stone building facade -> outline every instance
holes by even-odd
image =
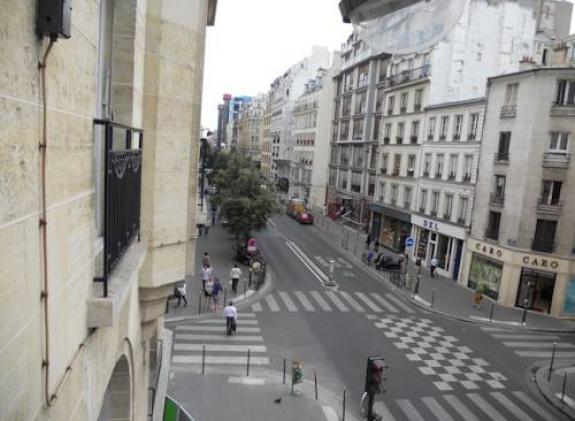
[[[532,310],[568,318],[575,318],[575,190],[571,182],[575,177],[572,160],[573,136],[575,132],[575,70],[567,67],[539,67],[489,79],[485,124],[476,196],[486,199],[476,201],[470,238],[467,245],[464,272],[461,282],[471,288],[484,287],[487,294],[503,305],[525,307]]]
[[[261,122],[265,96],[261,94],[252,98],[251,102],[243,107],[240,112],[237,123],[238,127],[237,150],[242,153],[250,157],[253,162],[259,164],[261,160],[260,151],[260,134],[261,130],[260,126]]]
[[[151,410],[148,387],[155,387],[156,350],[162,329],[166,299],[177,282],[193,271],[201,98],[206,25],[214,24],[216,0],[193,0],[185,2],[162,0],[78,0],[73,3],[70,38],[52,42],[35,34],[36,1],[7,0],[0,11],[1,44],[0,106],[6,118],[0,130],[0,346],[0,421],[57,420],[144,420]]]

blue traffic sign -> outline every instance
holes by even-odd
[[[412,237],[407,237],[405,241],[405,246],[409,248],[413,247],[415,244],[415,239]]]

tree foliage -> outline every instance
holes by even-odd
[[[212,202],[219,207],[221,215],[228,220],[228,229],[236,238],[247,237],[251,231],[256,231],[261,229],[265,226],[267,218],[278,211],[275,196],[275,191],[273,185],[261,177],[259,172],[251,160],[236,152],[220,151],[216,153],[210,177],[211,184],[216,187],[217,191],[214,196]]]

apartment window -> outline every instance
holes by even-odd
[[[440,194],[438,191],[434,191],[433,193],[432,191],[431,214],[434,216],[436,216],[438,212],[439,202],[439,198]]]
[[[393,115],[394,109],[395,96],[392,95],[388,97],[387,106],[387,115]]]
[[[505,194],[506,177],[501,175],[495,175],[494,178],[494,189],[493,194],[490,201],[497,203],[502,204],[504,200]]]
[[[342,116],[349,116],[351,112],[351,110],[352,96],[350,95],[343,97],[342,102]]]
[[[444,140],[446,139],[449,121],[449,116],[445,116],[441,117],[440,137],[440,140]]]
[[[337,163],[337,158],[338,148],[335,146],[334,145],[331,149],[330,163],[336,165]]]
[[[375,193],[375,182],[376,178],[375,175],[370,174],[368,178],[368,196],[373,197],[374,197]]]
[[[401,123],[398,123],[397,131],[396,142],[397,144],[401,144],[403,140],[405,128],[405,123],[403,122],[399,122]]]
[[[394,184],[392,184],[391,189],[391,202],[394,206],[397,202],[398,194],[398,185]]]
[[[349,138],[349,121],[342,121],[340,124],[340,140],[348,140]]]
[[[559,80],[557,86],[557,93],[556,98],[555,105],[566,106],[571,106],[575,105],[575,81]]]
[[[498,240],[499,236],[500,223],[501,219],[501,213],[499,212],[489,211],[488,223],[485,235],[488,238],[494,240]]]
[[[496,161],[509,161],[509,152],[511,136],[511,132],[500,132],[498,150],[496,157]]]
[[[361,140],[363,139],[364,119],[365,118],[361,118],[359,119],[355,119],[353,122],[353,140]]]
[[[345,170],[340,170],[338,174],[338,182],[339,186],[338,187],[343,190],[347,190],[347,186],[348,172]]]
[[[375,108],[375,112],[381,112],[383,111],[384,103],[384,90],[383,88],[379,88],[378,90],[377,88],[376,99]]]
[[[435,136],[436,122],[436,117],[430,117],[428,121],[428,140],[433,140]]]
[[[506,87],[505,100],[505,106],[516,106],[517,100],[517,96],[519,84],[517,83],[511,83],[513,84],[508,84]]]
[[[349,147],[347,146],[341,146],[340,149],[340,165],[344,165],[345,166],[349,165]]]
[[[367,92],[363,92],[356,95],[355,106],[354,113],[357,114],[362,114],[366,112],[366,108],[367,102],[366,97],[367,99]]]
[[[405,186],[404,189],[404,207],[408,209],[411,207],[412,195],[412,188],[407,186]]]
[[[351,190],[352,192],[361,193],[361,182],[362,174],[363,173],[354,171],[352,172],[351,185]]]
[[[382,157],[382,163],[381,172],[384,176],[385,175],[387,174],[388,162],[388,154],[383,154]]]
[[[429,177],[431,170],[431,166],[432,154],[430,153],[426,153],[424,159],[423,177]]]
[[[358,83],[358,89],[367,86],[368,82],[369,64],[370,63],[368,63],[363,65],[359,68]]]
[[[463,117],[462,115],[456,115],[454,118],[453,138],[455,140],[459,140],[461,136],[461,132]]]
[[[333,168],[330,168],[329,173],[329,185],[332,186],[336,186],[337,176],[337,169]]]
[[[344,75],[344,91],[348,91],[353,89],[353,70]]]
[[[421,190],[420,203],[419,212],[421,213],[425,213],[427,206],[428,197],[428,193],[427,190]]]
[[[395,154],[394,157],[394,164],[392,176],[399,176],[401,167],[402,155],[400,154]]]
[[[470,115],[468,135],[468,140],[475,140],[477,135],[478,124],[479,120],[479,114],[477,113],[472,113]]]
[[[382,117],[380,116],[376,116],[375,118],[374,116],[374,120],[373,127],[374,125],[373,134],[373,140],[377,140],[379,139],[382,121]]]
[[[376,169],[377,163],[378,151],[378,147],[374,145],[374,146],[371,147],[370,162],[370,164],[369,168],[372,169]]]
[[[443,218],[447,220],[451,219],[453,204],[453,195],[451,194],[446,194],[445,196],[444,207],[444,211]]]
[[[436,171],[435,178],[441,178],[443,177],[444,165],[444,154],[437,154],[436,159]]]
[[[385,124],[384,137],[384,144],[389,144],[390,139],[391,137],[391,133],[392,125],[391,123],[387,123]]]
[[[542,183],[542,190],[540,200],[540,204],[545,205],[554,206],[560,204],[561,190],[562,186],[562,182],[560,181],[544,180]]]
[[[379,61],[378,66],[378,82],[382,82],[384,81],[386,77],[387,67],[386,63],[387,59],[383,59]]]
[[[410,154],[408,157],[407,174],[408,175],[406,176],[413,177],[415,172],[416,156],[415,154]]]
[[[538,219],[535,231],[535,236],[533,241],[532,248],[535,251],[546,252],[550,253],[554,251],[555,240],[557,224],[557,221]]]
[[[459,198],[459,202],[458,221],[460,223],[465,223],[467,215],[468,207],[468,198],[463,196]]]
[[[340,115],[340,101],[336,101],[335,104],[334,116],[334,120],[338,120]]]
[[[417,144],[418,139],[419,127],[419,121],[413,121],[411,125],[411,133],[410,140],[411,144]]]
[[[449,167],[449,171],[448,178],[451,180],[455,180],[456,178],[458,166],[458,155],[456,154],[451,154],[450,156]]]
[[[464,181],[468,182],[471,181],[472,175],[473,155],[465,155],[464,160]]]
[[[552,132],[550,138],[549,146],[548,151],[555,154],[565,154],[568,152],[569,136],[569,132]]]
[[[405,113],[407,110],[408,96],[408,92],[404,92],[401,94],[400,101],[400,113]]]
[[[363,146],[354,146],[353,149],[352,166],[356,168],[363,168],[364,162],[364,153]]]
[[[379,192],[379,196],[378,201],[381,203],[383,203],[385,198],[386,188],[386,183],[382,182],[381,184],[380,182]]]
[[[420,111],[422,106],[423,89],[419,89],[415,91],[414,104],[414,111]]]

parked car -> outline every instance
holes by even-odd
[[[376,268],[380,270],[400,270],[402,267],[403,257],[396,257],[385,255],[377,258]]]
[[[313,216],[311,213],[307,212],[297,213],[296,220],[301,224],[313,224]]]
[[[287,214],[293,218],[297,218],[298,214],[305,213],[305,204],[303,200],[301,199],[290,199],[287,206],[286,210]]]

